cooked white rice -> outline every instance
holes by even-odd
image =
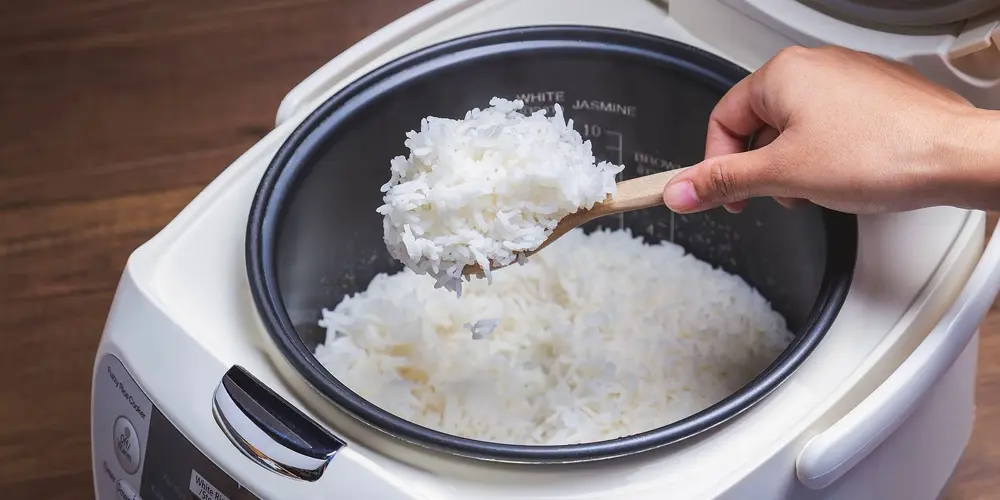
[[[345,299],[332,310],[324,310],[320,325],[327,328],[327,339],[314,353],[330,372],[361,396],[400,417],[446,433],[495,442],[538,445],[568,444],[617,438],[659,427],[701,410],[739,389],[772,362],[792,339],[783,320],[757,292],[740,279],[685,254],[682,248],[670,243],[651,246],[623,231],[586,234],[576,229],[521,266],[514,266],[494,275],[492,287],[480,279],[469,283],[462,298],[428,285],[427,278],[408,271],[375,277],[366,291]],[[471,339],[467,328],[483,318],[496,318],[484,326],[494,329],[480,340]]]
[[[486,337],[494,331],[500,323],[500,319],[485,319],[483,320],[479,320],[473,323],[465,323],[463,326],[471,331],[473,340],[478,340]]]
[[[596,161],[589,141],[584,141],[565,119],[558,104],[553,117],[547,117],[544,109],[528,116],[520,112],[523,102],[492,98],[489,108],[469,111],[462,120],[432,117],[421,120],[420,132],[408,131],[405,144],[410,151],[409,157],[400,156],[391,160],[391,178],[382,188],[384,205],[377,209],[383,216],[384,239],[391,255],[417,274],[428,274],[436,279],[436,286],[462,293],[461,271],[466,265],[479,264],[490,281],[490,261],[501,267],[517,261],[519,252],[534,250],[546,239],[561,218],[582,208],[589,208],[615,194],[615,177],[624,167]]]

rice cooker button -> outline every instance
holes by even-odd
[[[122,480],[118,480],[116,486],[116,500],[141,500],[141,498],[132,486]]]
[[[130,421],[125,416],[121,416],[114,422],[114,438],[113,446],[119,463],[125,472],[131,475],[136,473],[140,467],[141,452],[139,440],[134,428]]]

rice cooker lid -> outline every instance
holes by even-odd
[[[1000,6],[998,0],[800,0],[800,2],[832,15],[854,23],[871,23],[899,27],[927,27],[940,26],[969,20]]]

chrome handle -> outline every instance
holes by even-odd
[[[240,366],[233,366],[225,375],[215,391],[213,402],[213,414],[220,427],[233,444],[248,458],[267,469],[285,476],[306,481],[314,481],[319,479],[332,458],[346,443],[328,432],[261,382]]]

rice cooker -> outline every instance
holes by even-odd
[[[662,207],[599,220],[592,227],[626,228],[650,242],[669,241],[754,285],[786,319],[796,338],[774,362],[742,388],[703,411],[653,430],[602,442],[552,446],[493,443],[451,435],[403,420],[359,396],[325,370],[311,353],[326,333],[317,325],[321,310],[364,288],[375,274],[399,270],[383,245],[378,207],[390,157],[404,153],[403,138],[425,116],[458,116],[496,96],[521,99],[530,110],[561,106],[599,158],[625,165],[623,179],[662,171],[701,160],[708,114],[726,90],[785,46],[839,44],[905,62],[983,108],[1000,109],[1000,14],[991,0],[436,0],[385,27],[321,67],[287,95],[278,109],[276,128],[222,173],[161,232],[133,253],[121,280],[96,357],[92,393],[92,454],[97,499],[535,499],[934,499],[942,496],[973,429],[978,326],[1000,289],[1000,241],[985,242],[985,213],[947,207],[860,217],[813,207],[787,211],[770,200],[754,200],[741,215],[715,210],[693,215],[677,215]]]

